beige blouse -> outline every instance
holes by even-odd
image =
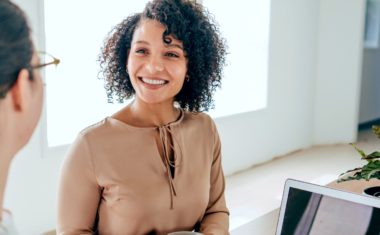
[[[97,228],[99,235],[136,235],[147,234],[166,235],[171,232],[196,230],[204,234],[221,235],[227,235],[229,226],[229,212],[226,206],[224,193],[225,187],[225,181],[221,164],[221,144],[217,130],[213,121],[208,115],[202,114],[195,115],[186,111],[181,111],[181,116],[177,121],[164,126],[143,128],[131,126],[115,119],[109,117],[98,123],[82,131],[72,145],[64,160],[61,171],[58,195],[57,222],[57,234],[93,234]],[[173,178],[169,168],[170,160],[165,152],[166,161],[163,161],[159,153],[155,136],[156,129],[158,129],[166,150],[172,147],[165,140],[165,133],[170,132],[172,139],[175,157]]]

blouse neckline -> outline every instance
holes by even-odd
[[[180,112],[180,117],[176,121],[169,123],[165,125],[161,125],[156,127],[139,127],[133,126],[111,117],[106,117],[110,120],[113,120],[122,125],[126,126],[130,128],[141,130],[153,130],[158,129],[160,136],[162,148],[167,150],[170,148],[172,148],[174,156],[174,161],[170,160],[167,151],[164,151],[165,165],[167,170],[169,187],[170,189],[170,198],[171,204],[170,209],[173,210],[174,208],[174,196],[177,196],[175,186],[173,182],[173,178],[170,170],[170,166],[176,168],[182,165],[183,159],[183,153],[182,148],[176,136],[172,132],[169,127],[179,124],[183,120],[184,116],[184,111],[179,108]],[[177,142],[180,153],[181,158],[180,163],[176,165],[178,157],[177,150],[174,148],[174,142]],[[167,137],[167,132],[171,133],[173,145],[168,144]]]
[[[113,118],[109,116],[105,119],[112,120],[130,128],[136,129],[147,130],[153,130],[158,128],[161,126],[151,127],[139,127],[130,125],[117,119]],[[179,124],[183,119],[184,117],[184,112],[181,108],[177,108],[180,110],[180,115],[178,119],[176,121],[168,123],[168,124],[162,126],[170,126]]]

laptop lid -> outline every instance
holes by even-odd
[[[288,179],[285,184],[278,222],[277,226],[276,235],[315,235],[319,234],[328,235],[361,235],[380,234],[380,198],[367,196],[349,192],[290,179]]]

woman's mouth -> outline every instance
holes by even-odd
[[[138,77],[138,79],[142,84],[145,88],[152,90],[155,90],[160,88],[166,85],[166,84],[170,82],[162,79],[147,78],[143,77]]]
[[[151,85],[163,85],[167,83],[168,83],[168,81],[162,80],[149,79],[141,77],[138,77],[143,83]]]

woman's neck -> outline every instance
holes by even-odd
[[[139,127],[154,127],[167,124],[173,122],[177,120],[180,114],[180,110],[176,109],[173,105],[174,100],[167,101],[162,103],[150,104],[147,103],[137,97],[132,103],[122,110],[114,115],[112,117],[131,125]]]
[[[14,153],[10,147],[4,141],[0,141],[0,222],[2,219],[3,201],[8,175],[9,169],[13,158],[16,153]]]
[[[0,106],[0,128],[1,132],[0,133],[0,222],[1,220],[3,205],[3,201],[8,175],[9,169],[12,161],[17,152],[22,148],[20,139],[18,137],[18,132],[16,131],[18,123],[17,117],[11,115],[9,111],[5,108],[6,104],[5,102],[2,102]]]

